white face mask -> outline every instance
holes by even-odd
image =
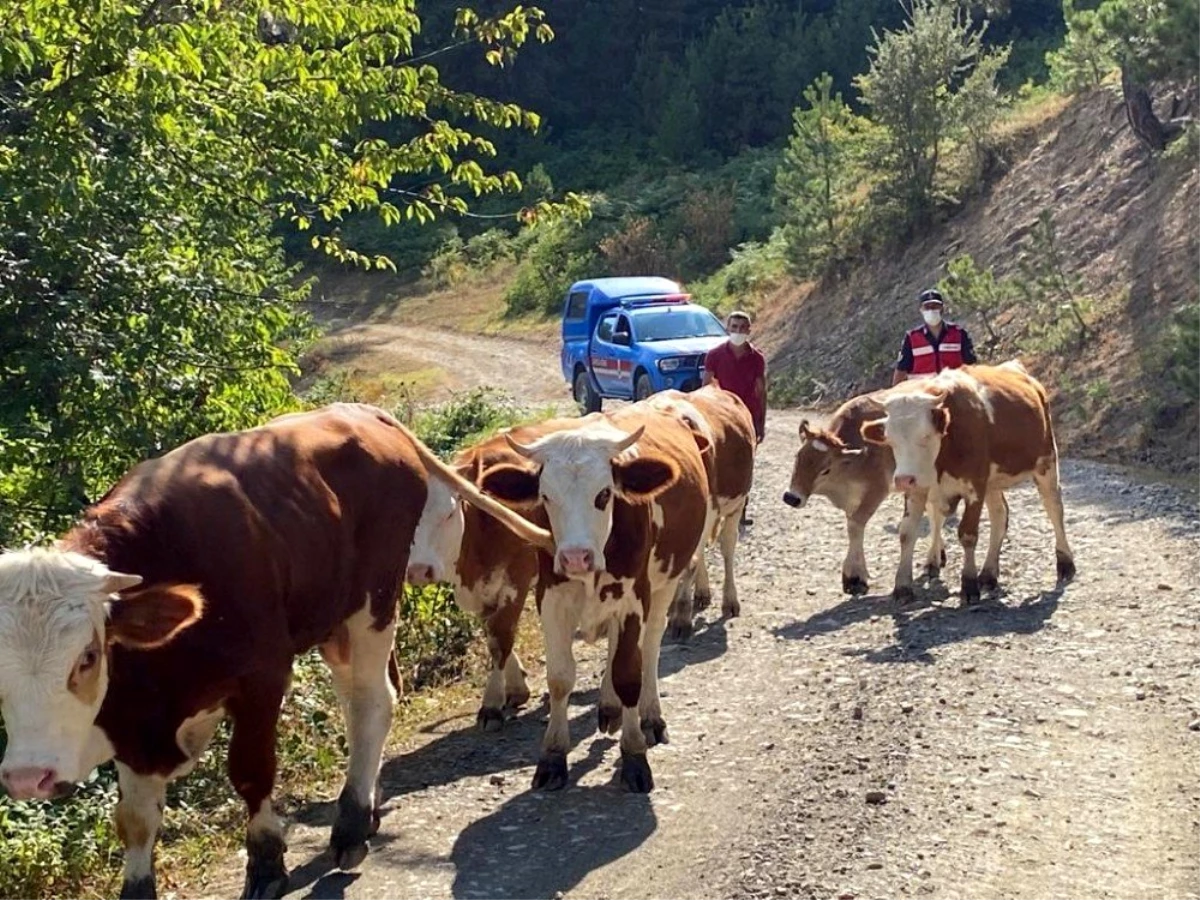
[[[745,333],[732,333],[729,337],[730,343],[736,346],[744,345],[749,339],[749,335]]]
[[[931,327],[939,324],[942,320],[942,315],[940,310],[934,309],[930,309],[926,310],[922,310],[922,315],[926,324]]]

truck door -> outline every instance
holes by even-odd
[[[632,331],[628,316],[619,314],[613,332],[613,341],[612,354],[616,364],[615,378],[616,392],[624,396],[633,397],[634,383],[633,375],[634,367],[634,352],[632,346]]]
[[[614,330],[617,320],[617,313],[608,313],[601,317],[597,325],[596,331],[590,347],[590,366],[596,382],[603,394],[611,396],[619,393],[618,385],[619,363],[615,353],[619,348],[612,343]]]

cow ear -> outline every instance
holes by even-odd
[[[867,442],[877,444],[886,444],[885,432],[886,418],[868,421],[863,423],[860,429],[861,435]]]
[[[944,406],[936,406],[931,411],[931,416],[933,425],[936,431],[943,436],[947,434],[951,419],[949,410]]]
[[[204,602],[198,585],[170,584],[152,586],[124,594],[110,603],[108,619],[108,636],[111,641],[131,647],[149,649],[161,646],[176,637],[181,631],[195,623],[203,613]]]
[[[648,503],[678,480],[679,471],[675,464],[665,458],[644,456],[613,464],[614,482],[618,493],[625,501],[633,503]]]
[[[505,503],[516,508],[532,508],[538,504],[538,498],[540,471],[509,464],[500,464],[489,469],[483,474],[480,485],[483,490]]]
[[[473,484],[478,485],[478,481],[480,474],[480,466],[481,460],[478,455],[473,455],[468,462],[459,464],[454,466],[455,471],[465,480]]]

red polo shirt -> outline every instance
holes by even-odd
[[[754,386],[759,378],[765,379],[766,363],[764,355],[751,344],[745,345],[746,349],[740,356],[736,355],[733,347],[728,341],[707,352],[705,368],[722,388],[735,394],[745,403],[751,412],[757,434],[761,438],[765,421],[765,398],[757,398]]]

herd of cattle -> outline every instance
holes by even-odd
[[[282,824],[272,809],[276,726],[295,654],[317,645],[330,670],[346,723],[350,758],[330,845],[341,868],[359,865],[379,824],[379,771],[394,700],[393,642],[400,583],[452,582],[457,602],[483,619],[492,666],[477,720],[484,731],[502,727],[505,709],[525,704],[531,694],[512,642],[527,592],[533,587],[544,632],[550,715],[532,786],[553,791],[567,783],[568,701],[575,682],[574,637],[607,638],[608,660],[599,697],[599,729],[620,734],[620,781],[632,792],[654,788],[646,748],[668,739],[656,678],[663,634],[690,635],[694,610],[711,599],[704,549],[718,540],[724,560],[723,615],[740,612],[733,567],[741,514],[752,482],[755,439],[749,412],[735,396],[712,386],[689,394],[666,392],[613,412],[519,426],[473,446],[445,465],[397,420],[372,406],[341,404],[281,418],[242,433],[208,435],[134,468],[53,547],[0,554],[0,706],[8,736],[0,780],[15,800],[61,795],[103,761],[116,759],[120,792],[115,824],[126,851],[122,897],[155,897],[153,851],[169,781],[193,769],[225,714],[233,719],[227,773],[248,810],[246,897],[280,896],[287,885]],[[1002,491],[1032,476],[1055,528],[1058,578],[1070,579],[1075,569],[1064,531],[1056,449],[1044,389],[1016,363],[951,371],[850,400],[821,431],[804,424],[786,504],[797,507],[822,494],[846,513],[850,547],[842,572],[846,592],[863,593],[870,581],[863,552],[863,528],[891,489],[906,494],[895,595],[911,596],[915,531],[927,506],[935,526],[927,566],[933,576],[945,562],[940,524],[960,500],[964,600],[996,585],[1008,512]],[[988,555],[980,572],[973,555],[984,503],[992,524]]]

